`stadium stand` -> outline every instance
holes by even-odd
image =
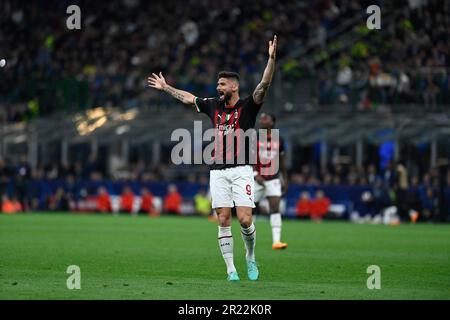
[[[413,1],[354,1],[350,0],[322,1],[258,1],[251,4],[244,0],[222,1],[214,6],[213,11],[207,1],[189,0],[188,4],[197,7],[195,11],[183,10],[180,1],[110,1],[106,4],[86,1],[75,1],[83,10],[83,26],[81,31],[61,31],[61,14],[70,3],[66,1],[33,1],[24,6],[14,1],[6,0],[1,3],[4,17],[1,21],[2,49],[10,54],[7,68],[0,74],[0,102],[7,108],[0,115],[10,121],[19,121],[61,110],[85,109],[97,106],[118,106],[125,109],[136,107],[154,108],[162,104],[172,104],[173,100],[145,88],[145,80],[149,70],[161,70],[168,75],[168,81],[181,88],[203,96],[215,95],[215,77],[219,68],[240,71],[243,91],[251,90],[264,65],[265,47],[260,45],[261,39],[268,39],[267,29],[276,32],[282,40],[279,50],[278,88],[272,92],[270,101],[279,108],[293,104],[298,108],[322,105],[342,104],[364,109],[393,104],[422,104],[428,109],[438,108],[449,99],[449,46],[450,14],[448,2],[435,0],[421,1],[423,5],[413,9]],[[365,7],[383,2],[383,28],[379,31],[371,31],[365,28]],[[31,28],[41,32],[30,32]]]
[[[169,83],[202,96],[216,96],[215,83],[218,68],[240,72],[242,92],[250,92],[261,73],[265,57],[265,42],[275,31],[280,40],[276,77],[265,106],[275,113],[287,142],[290,188],[285,200],[286,214],[293,217],[300,192],[307,191],[312,197],[319,188],[337,205],[345,206],[345,219],[354,211],[364,212],[363,193],[369,191],[386,206],[393,203],[402,208],[402,216],[407,217],[410,208],[429,212],[423,219],[448,220],[450,216],[449,125],[450,79],[450,6],[448,1],[355,1],[351,0],[295,1],[220,1],[212,9],[208,1],[199,0],[162,2],[158,1],[114,0],[104,3],[88,1],[33,1],[24,6],[15,1],[5,0],[1,3],[0,36],[3,51],[8,53],[8,64],[0,73],[0,193],[17,197],[24,207],[34,210],[70,209],[70,202],[97,195],[99,186],[105,186],[113,203],[127,184],[138,197],[144,185],[151,191],[161,211],[169,183],[175,183],[183,198],[182,213],[193,213],[193,196],[208,184],[206,166],[170,166],[170,134],[173,129],[182,127],[192,131],[192,120],[203,120],[204,128],[210,127],[205,120],[167,97],[144,87],[149,70],[163,70]],[[79,4],[83,13],[83,26],[81,31],[61,31],[66,7],[71,3]],[[372,3],[383,6],[382,30],[367,31],[365,8]],[[179,3],[195,5],[198,10],[183,10]],[[88,209],[95,205],[95,199],[83,203]]]

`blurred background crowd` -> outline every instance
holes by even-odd
[[[113,0],[107,2],[72,0],[22,2],[3,0],[0,4],[0,30],[1,56],[6,58],[8,64],[0,70],[0,193],[7,211],[34,210],[81,210],[145,212],[156,215],[162,212],[205,212],[208,205],[208,171],[206,166],[175,166],[170,163],[170,129],[189,126],[195,118],[190,110],[175,103],[171,97],[145,87],[146,78],[152,72],[162,71],[170,84],[200,96],[216,96],[216,74],[220,69],[240,72],[242,95],[249,94],[260,79],[267,57],[267,41],[276,33],[279,40],[275,77],[265,104],[275,114],[287,144],[290,189],[285,198],[285,213],[292,216],[326,217],[334,204],[344,205],[347,219],[353,212],[373,216],[394,204],[403,218],[409,218],[411,211],[419,212],[422,220],[447,221],[450,216],[449,129],[450,89],[450,1],[446,0],[321,0],[251,1],[239,0],[209,1],[205,0],[169,1]],[[66,29],[67,7],[73,3],[81,8],[82,30]],[[378,5],[381,9],[381,30],[369,30],[366,26],[368,5]],[[168,201],[176,206],[166,206],[166,195],[172,195]],[[140,200],[130,200],[130,192]]]
[[[190,214],[196,213],[208,216],[211,212],[207,174],[193,175],[188,179],[175,179],[167,176],[166,167],[162,166],[156,168],[134,167],[129,176],[105,176],[93,157],[86,165],[78,163],[69,167],[49,167],[33,170],[24,157],[17,163],[7,163],[0,159],[0,194],[2,194],[2,212],[29,211],[82,211],[144,213],[157,216],[161,213]],[[401,218],[409,220],[411,212],[420,213],[420,221],[441,221],[447,218],[450,182],[450,171],[441,172],[436,168],[431,168],[421,177],[410,175],[404,164],[388,162],[385,170],[380,171],[375,164],[362,167],[336,165],[325,172],[315,172],[305,164],[299,172],[289,172],[290,188],[285,196],[288,200],[285,206],[291,206],[289,215],[293,217],[319,219],[333,217],[331,207],[333,203],[346,204],[339,195],[344,187],[354,193],[347,198],[353,204],[344,208],[340,218],[350,218],[351,214],[356,212],[361,216],[375,216],[382,213],[384,209],[395,206]],[[442,183],[447,191],[442,193]]]
[[[175,1],[165,2],[161,1],[117,0],[104,3],[88,1],[33,1],[23,5],[17,1],[5,0],[0,5],[2,16],[0,20],[2,51],[8,54],[8,67],[0,73],[0,102],[5,106],[0,114],[0,119],[15,122],[62,110],[82,109],[97,106],[118,106],[128,108],[172,103],[172,99],[145,88],[145,79],[151,71],[163,71],[169,83],[202,96],[216,96],[215,83],[218,67],[239,72],[242,78],[241,91],[249,92],[259,78],[266,59],[267,42],[275,32],[279,37],[279,77],[292,84],[279,89],[282,96],[296,93],[296,83],[302,86],[303,92],[297,99],[309,107],[329,105],[337,103],[362,109],[375,108],[379,105],[406,104],[420,104],[429,109],[437,108],[449,100],[450,10],[448,0],[372,1],[341,0],[279,1],[268,0],[251,2],[240,0],[212,2],[203,0]],[[82,30],[72,32],[66,28],[66,8],[72,4],[79,4],[82,14]],[[366,7],[378,3],[382,8],[382,29],[373,31],[366,28]],[[298,104],[295,99],[289,103]]]

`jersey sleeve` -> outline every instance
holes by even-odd
[[[250,95],[249,98],[249,103],[248,101],[249,109],[252,110],[250,111],[256,115],[257,114],[261,108],[263,103],[257,104],[254,100],[253,95]]]
[[[211,118],[217,105],[217,99],[215,98],[203,98],[195,97],[194,100],[194,104],[197,112],[200,113],[204,113],[208,115]]]

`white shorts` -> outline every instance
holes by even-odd
[[[274,179],[268,180],[264,182],[264,185],[261,185],[255,181],[255,201],[256,203],[260,201],[262,199],[266,197],[281,197],[282,193],[281,182],[279,178]]]
[[[212,200],[212,208],[241,206],[255,208],[254,199],[254,183],[253,168],[249,164],[244,166],[240,166],[218,170],[210,170],[210,189]]]

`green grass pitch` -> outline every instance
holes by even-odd
[[[450,299],[450,225],[402,225],[395,227],[380,225],[356,225],[340,222],[317,223],[297,221],[285,221],[283,225],[283,238],[290,246],[284,251],[271,250],[271,230],[267,220],[256,219],[257,235],[256,256],[260,269],[260,280],[254,283],[246,279],[244,248],[236,219],[233,224],[235,263],[242,281],[235,283],[227,283],[225,268],[217,243],[217,229],[216,224],[200,217],[165,217],[155,218],[141,217],[38,213],[34,214],[0,215],[0,299],[222,299],[226,300],[257,299]],[[381,290],[369,290],[366,285],[368,265],[378,265],[381,270]],[[67,268],[72,264],[81,268],[81,290],[67,290]]]

